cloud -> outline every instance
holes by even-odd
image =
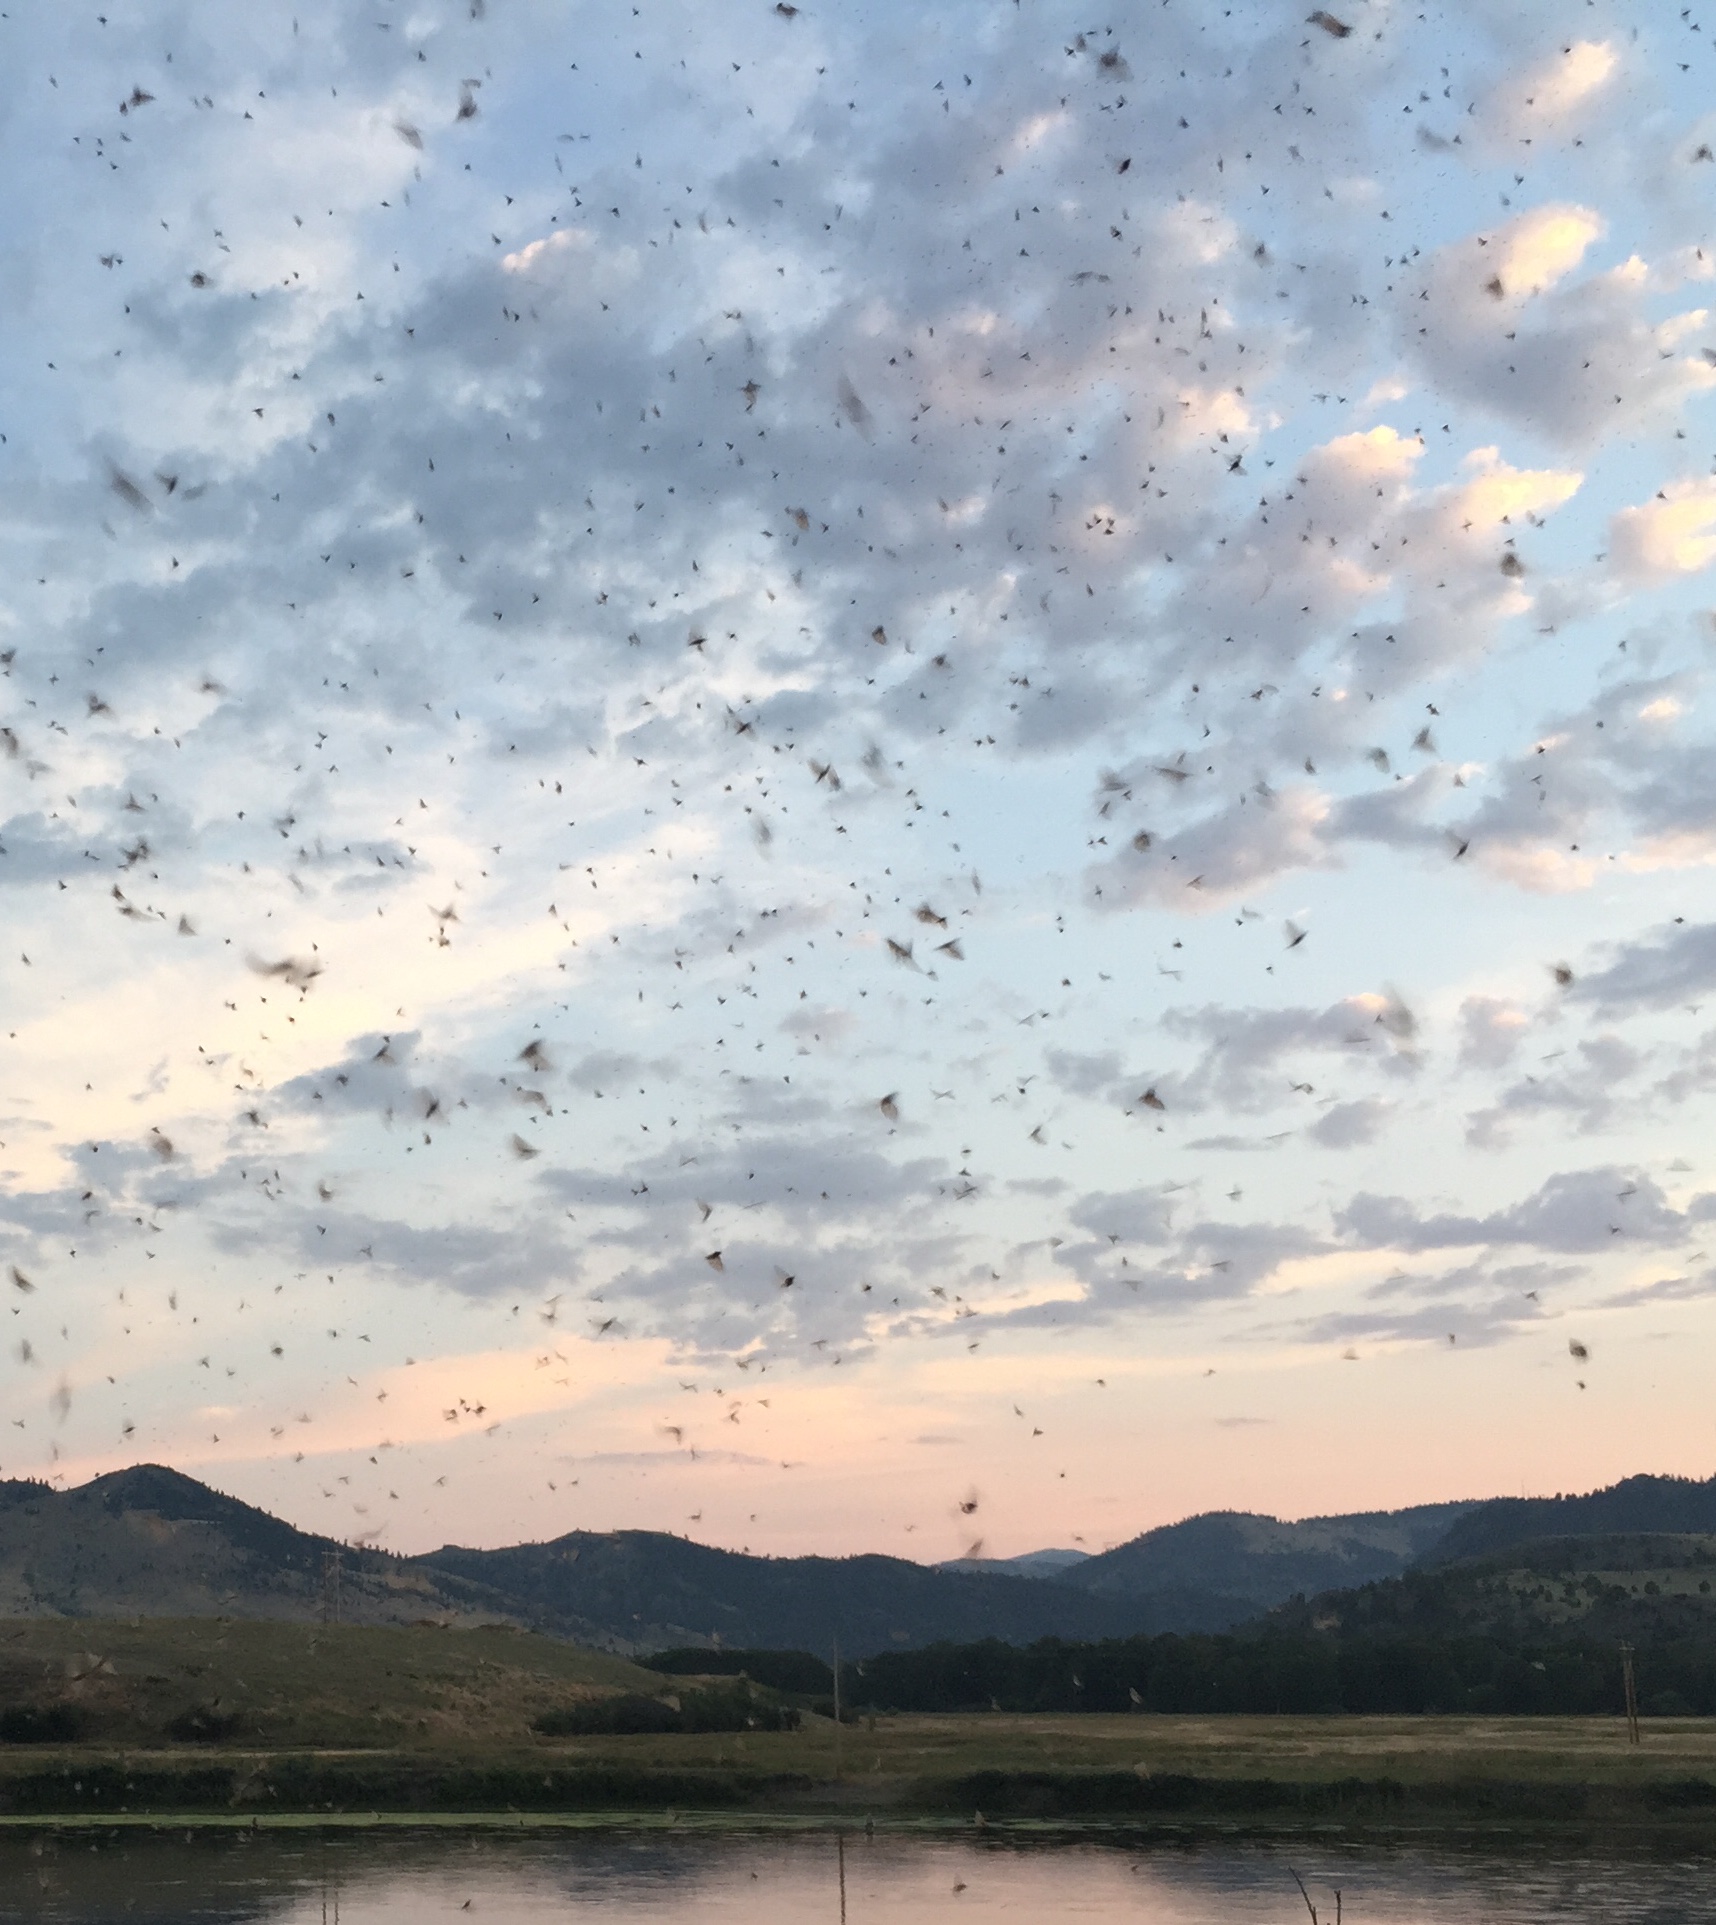
[[[1538,208],[1506,225],[1492,243],[1495,272],[1502,285],[1499,297],[1539,295],[1581,264],[1588,247],[1603,235],[1606,226],[1600,215],[1585,207],[1552,204]]]
[[[1373,1097],[1336,1104],[1326,1111],[1309,1130],[1310,1137],[1323,1147],[1337,1150],[1358,1147],[1375,1141],[1382,1134],[1393,1107]]]
[[[1504,461],[1494,446],[1473,450],[1463,461],[1472,478],[1454,487],[1445,498],[1444,515],[1447,522],[1491,528],[1499,524],[1548,512],[1570,500],[1582,483],[1584,475],[1570,470],[1518,470]]]
[[[1216,906],[1262,884],[1284,870],[1328,864],[1332,857],[1319,831],[1329,812],[1327,802],[1313,791],[1295,787],[1280,795],[1252,796],[1199,820],[1179,833],[1115,857],[1090,871],[1091,896],[1100,907],[1113,911],[1170,905],[1182,912]]]
[[[1619,55],[1611,42],[1582,40],[1561,47],[1528,72],[1509,81],[1497,100],[1507,99],[1517,120],[1540,124],[1559,120],[1584,106],[1605,90],[1619,64]]]
[[[1610,522],[1610,549],[1616,569],[1632,580],[1659,579],[1700,572],[1716,557],[1716,481],[1703,477],[1666,483],[1651,502],[1621,509]]]
[[[1690,997],[1700,997],[1716,984],[1716,924],[1693,924],[1665,927],[1650,937],[1614,946],[1604,967],[1581,974],[1570,993],[1576,1001],[1593,1004],[1609,1014],[1624,1014],[1637,1010],[1663,1010],[1683,1004]]]
[[[1203,1043],[1202,1054],[1192,1068],[1160,1083],[1175,1107],[1249,1112],[1271,1108],[1298,1096],[1316,1094],[1314,1087],[1295,1088],[1297,1064],[1306,1056],[1338,1055],[1346,1064],[1373,1066],[1392,1080],[1413,1074],[1411,1047],[1417,1021],[1393,993],[1365,992],[1319,1011],[1301,1007],[1237,1010],[1215,1006],[1167,1011],[1161,1024],[1166,1035]]]
[[[1449,1350],[1487,1348],[1510,1341],[1544,1318],[1540,1298],[1549,1288],[1577,1279],[1579,1271],[1542,1265],[1512,1265],[1498,1269],[1476,1264],[1433,1275],[1397,1274],[1371,1292],[1367,1306],[1316,1315],[1301,1322],[1294,1331],[1301,1341],[1327,1345],[1364,1343],[1370,1345],[1426,1344]]]
[[[1713,975],[1696,889],[1716,850],[1700,582],[1716,518],[1687,452],[1712,385],[1700,101],[1658,38],[1570,38],[1554,8],[1471,10],[1334,41],[1290,14],[1230,22],[1163,9],[1145,59],[1061,6],[734,14],[671,5],[604,26],[535,1],[421,8],[383,34],[312,0],[280,41],[222,14],[169,62],[146,22],[17,21],[16,65],[62,82],[22,93],[0,137],[14,191],[0,548],[0,1225],[37,1292],[17,1292],[24,1475],[157,1435],[212,1449],[183,1415],[257,1400],[256,1441],[290,1491],[300,1412],[374,1439],[369,1377],[415,1356],[534,1355],[556,1329],[647,1362],[578,1396],[628,1400],[611,1460],[643,1463],[674,1368],[848,1374],[901,1399],[919,1357],[1030,1376],[1089,1332],[1118,1356],[1255,1343],[1262,1298],[1316,1289],[1301,1326],[1473,1341],[1514,1331],[1504,1253],[1569,1252],[1611,1293],[1705,1219],[1661,1174],[1652,1132],[1706,1122],[1713,1044],[1684,1018]],[[549,1534],[523,1444],[493,1443],[482,1527]],[[864,1462],[819,1514],[897,1528]],[[39,1394],[62,1365],[88,1391],[42,1443]],[[1396,1174],[1373,1196],[1339,1154],[1370,1150]],[[1425,1280],[1371,1298],[1368,1252]],[[1470,1244],[1484,1256],[1452,1279],[1414,1254]],[[1282,1373],[1283,1465],[1308,1396]]]
[[[1476,994],[1465,999],[1460,1008],[1461,1038],[1460,1060],[1463,1066],[1481,1069],[1494,1069],[1509,1063],[1519,1046],[1531,1020],[1526,1012],[1508,1000]]]
[[[1634,1286],[1598,1301],[1596,1309],[1625,1311],[1649,1304],[1702,1301],[1716,1294],[1716,1272],[1707,1269],[1696,1273],[1665,1277]]]
[[[1468,1118],[1468,1141],[1478,1148],[1493,1149],[1511,1140],[1511,1127],[1527,1117],[1550,1114],[1570,1124],[1583,1135],[1610,1128],[1627,1101],[1626,1083],[1645,1064],[1644,1054],[1611,1034],[1583,1038],[1569,1059],[1565,1051],[1550,1052],[1543,1061],[1556,1061],[1554,1072],[1532,1074],[1504,1089],[1496,1103]]]
[[[1659,1186],[1645,1174],[1610,1167],[1553,1175],[1523,1201],[1483,1217],[1442,1214],[1426,1217],[1403,1199],[1358,1194],[1336,1214],[1338,1227],[1372,1245],[1414,1251],[1483,1246],[1524,1246],[1557,1253],[1580,1254],[1671,1243],[1684,1234],[1690,1216],[1671,1207]]]
[[[1656,317],[1652,269],[1637,256],[1605,272],[1580,275],[1586,254],[1607,228],[1599,211],[1573,203],[1547,203],[1440,248],[1428,261],[1414,329],[1402,344],[1436,385],[1565,446],[1587,447],[1665,412],[1716,384],[1716,368],[1680,350],[1702,311]]]

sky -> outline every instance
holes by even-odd
[[[134,1461],[167,1462],[316,1530],[403,1551],[642,1527],[770,1553],[884,1551],[925,1560],[1113,1543],[1202,1508],[1317,1514],[1712,1470],[1716,1257],[1715,321],[1713,17],[1646,5],[1142,4],[1104,17],[1049,0],[856,5],[404,0],[252,6],[26,3],[3,12],[0,421],[0,1475],[75,1482]]]

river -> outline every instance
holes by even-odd
[[[673,1925],[943,1925],[962,1919],[1125,1921],[1134,1925],[1289,1925],[1311,1916],[1292,1874],[1301,1874],[1321,1925],[1347,1925],[1668,1925],[1716,1917],[1716,1862],[1666,1850],[1604,1857],[1530,1838],[1506,1852],[1453,1846],[1148,1844],[1115,1836],[1042,1842],[995,1836],[683,1834],[613,1831],[521,1835],[375,1832],[15,1833],[0,1839],[0,1919],[66,1925],[426,1925],[439,1920],[521,1925],[570,1920]]]

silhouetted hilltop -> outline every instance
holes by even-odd
[[[1479,1637],[1509,1645],[1653,1643],[1694,1640],[1716,1648],[1716,1534],[1631,1532],[1535,1539],[1474,1558],[1415,1569],[1398,1578],[1283,1604],[1256,1625],[1261,1631],[1307,1630],[1355,1639],[1406,1638],[1443,1641]]]
[[[1301,1592],[1312,1593],[1397,1575],[1433,1546],[1471,1505],[1446,1503],[1396,1511],[1342,1515],[1285,1522],[1270,1516],[1238,1512],[1208,1512],[1149,1532],[1066,1570],[1060,1582],[1106,1596],[1136,1596],[1173,1590],[1209,1594],[1207,1622],[1191,1628],[1222,1628]]]
[[[835,1637],[854,1656],[946,1638],[996,1637],[1021,1642],[1048,1635],[1083,1637],[1118,1635],[1157,1624],[1149,1601],[1098,1598],[1049,1580],[940,1570],[885,1556],[768,1558],[727,1551],[650,1531],[576,1532],[548,1543],[484,1551],[447,1546],[413,1563],[471,1580],[507,1597],[545,1624],[572,1615],[610,1627],[616,1635],[641,1648],[716,1642],[749,1647],[829,1650]]]
[[[1716,1533],[1716,1477],[1704,1480],[1668,1476],[1638,1475],[1591,1493],[1540,1498],[1498,1498],[1467,1509],[1422,1557],[1425,1563],[1444,1563],[1482,1555],[1534,1539],[1630,1533]]]
[[[637,1651],[684,1645],[828,1651],[836,1638],[852,1658],[937,1644],[1080,1642],[1174,1633],[1219,1633],[1261,1621],[1363,1637],[1371,1626],[1406,1635],[1537,1637],[1576,1617],[1592,1637],[1641,1636],[1672,1621],[1682,1636],[1716,1635],[1704,1568],[1716,1539],[1716,1481],[1639,1476],[1587,1496],[1440,1505],[1293,1521],[1237,1512],[1201,1514],[1039,1577],[1045,1556],[934,1568],[887,1556],[772,1558],[733,1552],[653,1531],[574,1532],[549,1542],[485,1550],[453,1546],[409,1559],[311,1534],[169,1468],[141,1464],[63,1491],[38,1482],[0,1482],[0,1616],[318,1618],[334,1609],[330,1567],[338,1551],[338,1616],[351,1623],[504,1623],[587,1644]]]
[[[324,1581],[328,1554],[339,1551],[338,1613],[351,1623],[410,1623],[429,1617],[457,1623],[523,1622],[515,1606],[460,1577],[436,1574],[379,1551],[337,1545],[166,1467],[140,1464],[63,1492],[36,1481],[0,1481],[0,1616],[143,1617],[234,1617],[313,1621],[333,1605]],[[600,1641],[595,1626],[555,1625],[558,1634]]]
[[[835,1636],[855,1655],[953,1636],[1029,1640],[1041,1636],[1098,1637],[1167,1627],[1185,1614],[1182,1604],[1109,1599],[1018,1577],[943,1572],[889,1557],[771,1559],[726,1551],[653,1532],[575,1533],[550,1543],[484,1551],[452,1547],[415,1559],[334,1543],[163,1466],[139,1465],[64,1491],[36,1482],[0,1482],[0,1616],[263,1618],[308,1622],[334,1611],[349,1623],[507,1623],[590,1645],[640,1649],[687,1643],[830,1645]],[[328,1567],[338,1551],[337,1603]]]

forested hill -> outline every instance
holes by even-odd
[[[940,1638],[996,1637],[1024,1643],[1049,1634],[1086,1639],[1168,1627],[1177,1622],[1173,1600],[1097,1598],[1061,1583],[933,1568],[886,1556],[767,1558],[697,1544],[659,1532],[573,1533],[548,1543],[483,1551],[447,1546],[414,1562],[507,1597],[516,1609],[545,1624],[572,1618],[603,1624],[634,1647],[707,1643],[830,1650],[835,1639],[851,1655],[924,1644]]]
[[[1716,1654],[1716,1536],[1690,1533],[1623,1533],[1538,1539],[1491,1554],[1281,1606],[1251,1629],[1262,1633],[1317,1632],[1352,1638],[1407,1637],[1447,1640],[1478,1636],[1513,1644],[1655,1642],[1687,1639],[1707,1641]]]
[[[1716,1534],[1716,1477],[1704,1480],[1639,1474],[1588,1494],[1535,1498],[1498,1498],[1466,1509],[1421,1555],[1421,1563],[1436,1565],[1484,1555],[1535,1539],[1632,1533]]]
[[[141,1464],[63,1491],[35,1481],[0,1481],[0,1617],[262,1618],[311,1623],[327,1615],[360,1624],[508,1623],[588,1645],[634,1649],[689,1642],[785,1643],[866,1653],[952,1637],[1099,1638],[1196,1622],[1200,1600],[1102,1598],[1062,1585],[978,1572],[946,1572],[886,1557],[774,1559],[730,1552],[653,1532],[575,1533],[552,1542],[493,1550],[446,1549],[425,1557],[404,1558],[304,1531],[170,1468]]]
[[[1252,1512],[1208,1512],[1152,1530],[1063,1571],[1061,1581],[1102,1596],[1136,1596],[1176,1589],[1208,1593],[1212,1603],[1196,1629],[1221,1629],[1300,1592],[1311,1593],[1397,1575],[1433,1547],[1473,1504],[1443,1503],[1395,1511],[1333,1515],[1289,1522]]]
[[[856,1668],[845,1694],[853,1704],[912,1711],[999,1710],[1215,1713],[1620,1713],[1624,1705],[1620,1645],[1634,1646],[1640,1700],[1647,1715],[1716,1715],[1716,1535],[1636,1533],[1538,1541],[1487,1557],[1291,1603],[1236,1633],[1115,1640],[1077,1645],[1046,1639],[1024,1650],[992,1642],[881,1655]]]
[[[583,1643],[643,1651],[673,1645],[780,1647],[869,1655],[943,1642],[1072,1640],[1223,1631],[1283,1610],[1275,1630],[1321,1634],[1324,1618],[1350,1638],[1391,1626],[1388,1636],[1558,1637],[1575,1618],[1592,1638],[1656,1636],[1677,1610],[1691,1635],[1704,1635],[1703,1540],[1716,1541],[1716,1482],[1640,1476],[1587,1496],[1442,1505],[1287,1522],[1247,1513],[1211,1513],[1155,1530],[1042,1579],[971,1564],[938,1569],[887,1556],[765,1558],[650,1531],[574,1532],[547,1542],[483,1550],[451,1546],[414,1558],[333,1542],[162,1466],[138,1465],[63,1491],[38,1482],[0,1482],[0,1615],[317,1618],[332,1611],[356,1623],[506,1622]]]

